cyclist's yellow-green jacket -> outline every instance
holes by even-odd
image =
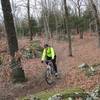
[[[49,48],[44,48],[42,56],[42,60],[41,58],[42,61],[46,60],[46,57],[51,57],[53,60],[55,56],[56,55],[54,49],[51,47],[47,47]]]

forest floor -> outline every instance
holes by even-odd
[[[100,84],[100,73],[97,73],[96,75],[89,77],[86,76],[78,67],[80,64],[85,63],[89,64],[91,65],[96,63],[96,64],[100,63],[100,48],[97,47],[97,37],[95,36],[91,36],[91,34],[89,33],[84,33],[84,39],[79,39],[79,36],[74,36],[72,43],[73,55],[73,57],[69,57],[68,54],[68,42],[62,41],[53,40],[51,41],[50,39],[50,42],[55,49],[57,53],[57,61],[58,69],[61,74],[61,78],[58,80],[57,81],[55,85],[54,84],[50,86],[46,84],[46,83],[43,76],[44,76],[44,72],[46,68],[42,63],[41,65],[41,60],[37,58],[24,61],[23,62],[23,68],[25,72],[25,74],[28,79],[28,81],[24,83],[20,84],[12,84],[1,78],[0,79],[0,100],[14,100],[19,97],[28,95],[29,94],[33,94],[42,91],[48,91],[52,90],[54,91],[58,91],[62,90],[66,88],[77,88],[75,87],[81,88],[86,90],[90,90],[92,89],[99,84]],[[21,38],[23,39],[19,39],[19,45],[20,47],[25,46],[28,44],[28,39],[24,38],[25,39]],[[42,47],[44,43],[43,39],[40,39],[41,43]]]

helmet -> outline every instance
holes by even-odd
[[[45,43],[44,48],[46,48],[50,45],[46,44]]]

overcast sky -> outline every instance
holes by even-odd
[[[15,14],[18,18],[24,18],[25,16],[27,16],[27,8],[25,7],[27,3],[27,0],[10,0],[11,3],[11,5],[16,6],[16,9],[14,9],[15,10]],[[33,15],[34,17],[38,17],[40,14],[42,9],[41,7],[41,0],[30,0],[31,3],[30,3],[31,4],[31,15]],[[0,0],[0,21],[3,17],[2,17],[1,0]],[[56,1],[58,5],[61,6],[61,2],[62,0],[48,0],[48,1]],[[71,2],[71,0],[69,0],[68,4],[73,8],[74,7],[74,4]],[[86,8],[83,6],[82,8]],[[84,0],[81,0],[81,1],[84,1]],[[12,1],[15,3],[12,3]],[[43,2],[44,0],[42,0]],[[74,0],[76,2],[76,0]],[[87,0],[85,0],[86,2]],[[15,8],[15,7],[12,7]],[[98,0],[97,1],[98,1]],[[100,1],[100,0],[99,0]],[[83,5],[84,5],[84,4]]]
[[[13,14],[15,11],[15,15],[18,17],[23,18],[26,16],[27,16],[27,7],[26,9],[27,0],[10,0],[11,4],[11,6],[15,6],[12,8],[15,8],[13,12],[12,10]],[[31,14],[35,17],[39,16],[41,11],[40,4],[39,4],[41,0],[30,0],[31,8]],[[0,1],[0,21],[2,19],[3,15],[2,14],[1,1],[1,0]],[[14,1],[13,3],[11,2]],[[38,2],[35,2],[36,1]],[[35,5],[36,5],[36,6],[35,7]],[[33,13],[34,13],[34,14],[33,15]]]

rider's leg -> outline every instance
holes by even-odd
[[[48,66],[48,61],[46,61],[45,62]]]
[[[56,62],[56,55],[53,60],[52,59],[52,57],[47,57],[47,61],[48,60],[52,60],[53,65],[54,67],[54,69],[56,73],[54,73],[58,75],[57,67]],[[48,64],[47,62],[46,64]]]
[[[56,55],[52,61],[54,66],[54,68],[55,72],[58,73],[57,69],[56,60]]]

